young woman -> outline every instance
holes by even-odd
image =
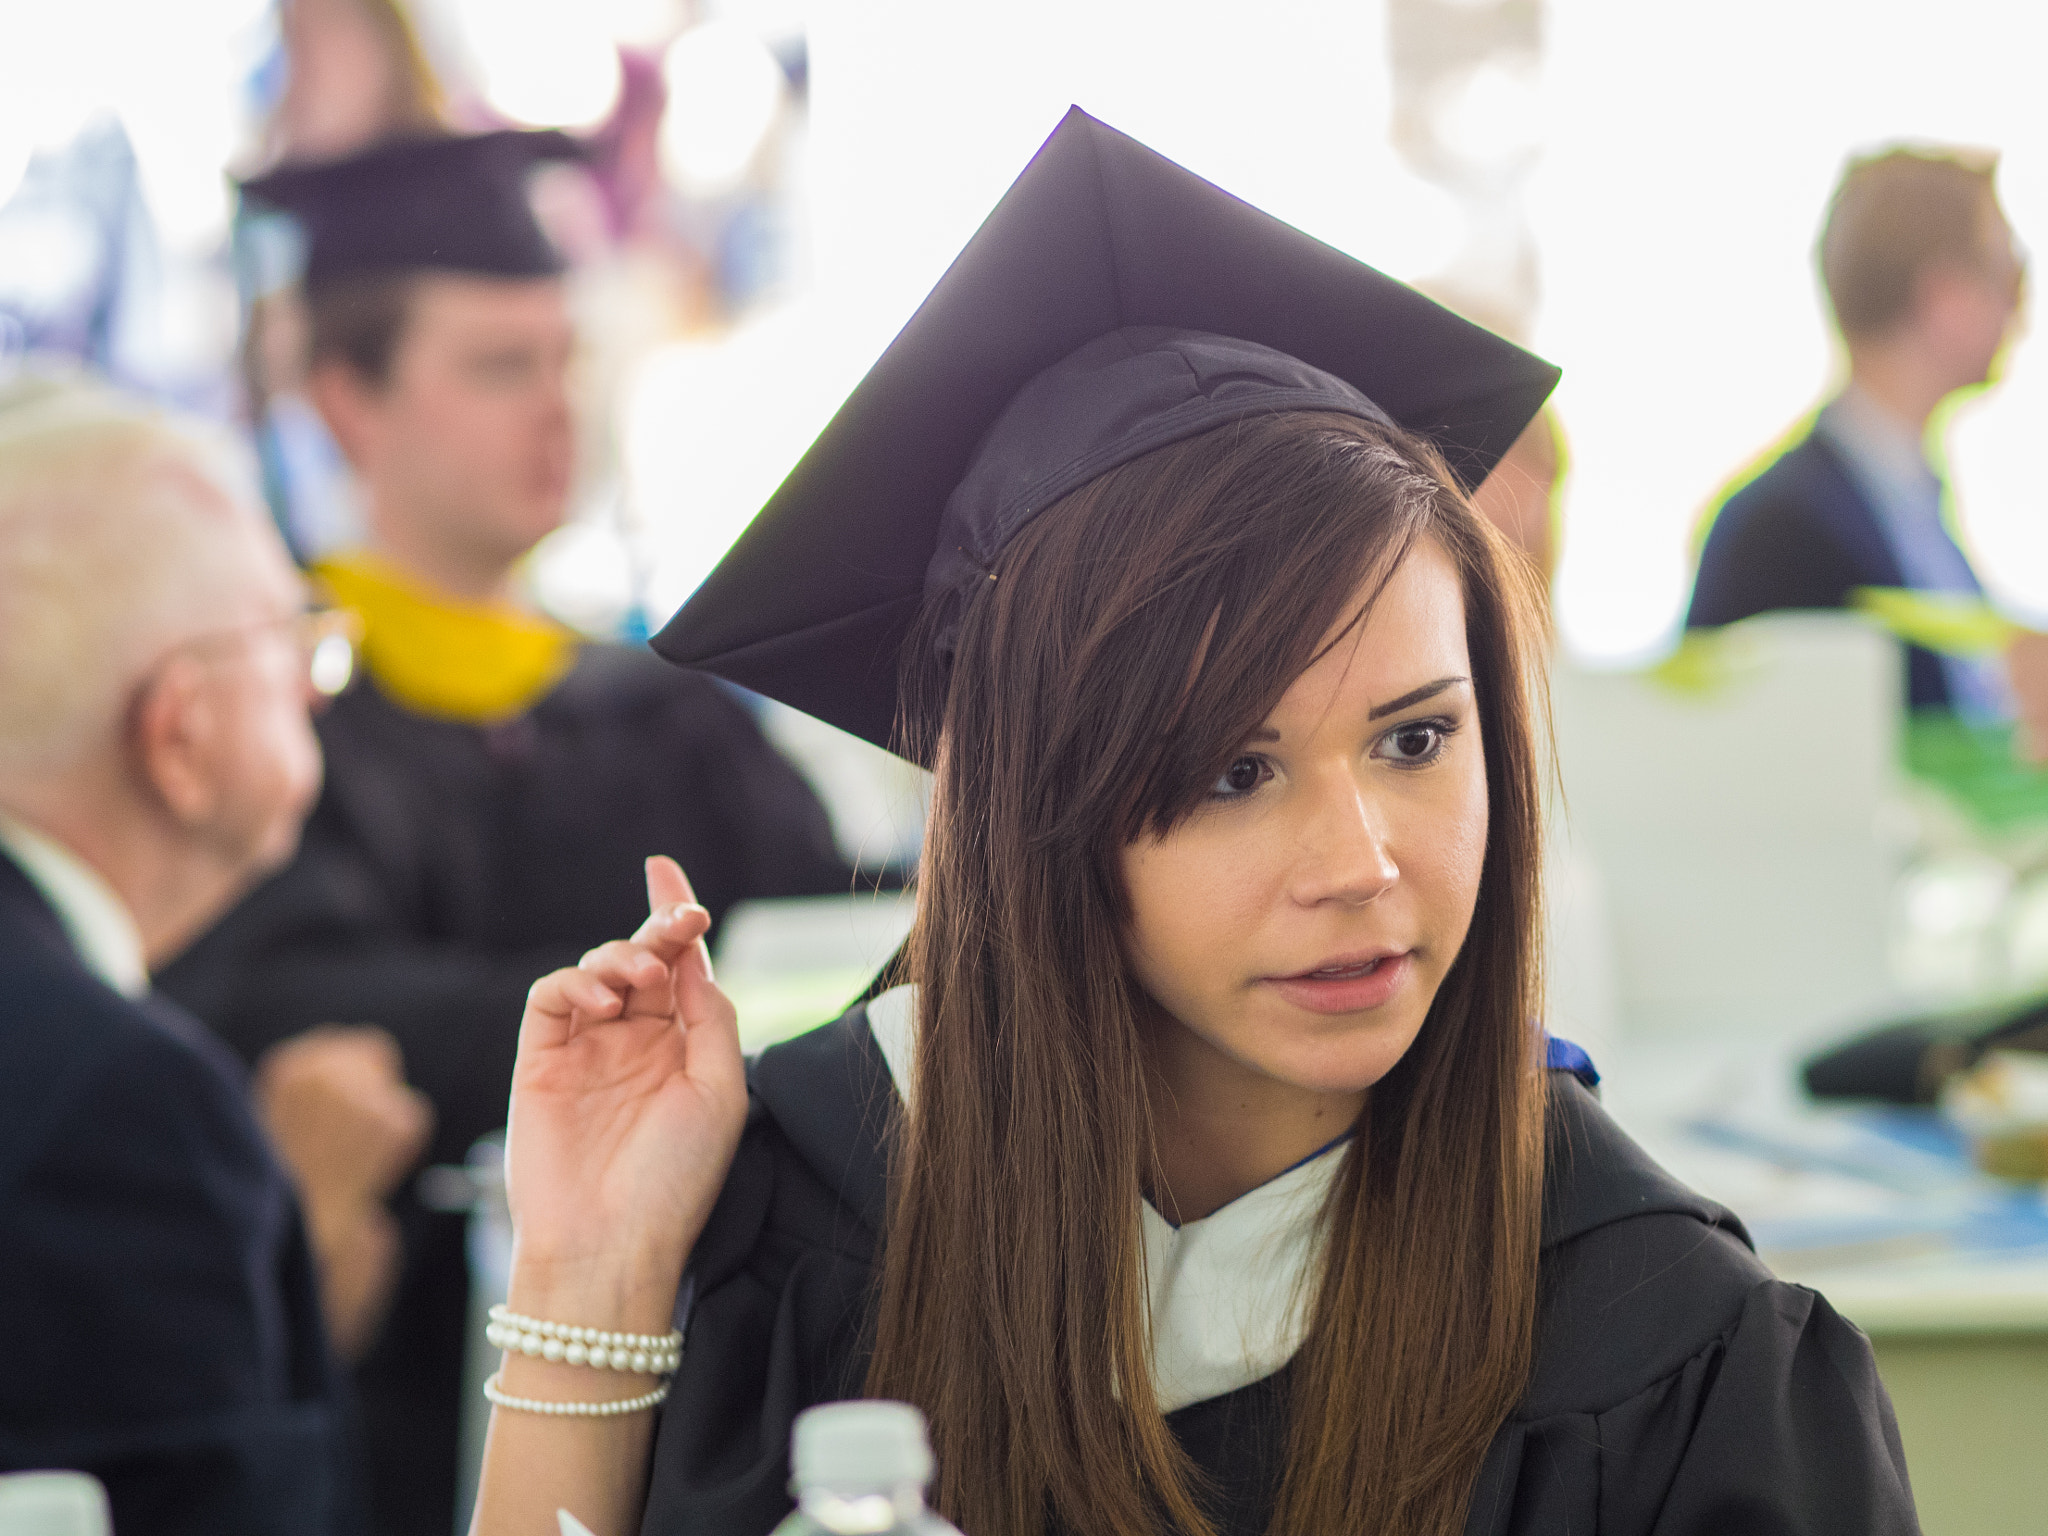
[[[651,860],[647,925],[536,985],[523,1028],[508,1150],[517,1244],[509,1307],[539,1323],[687,1337],[664,1402],[652,1374],[535,1357],[544,1329],[506,1355],[476,1520],[480,1533],[539,1531],[564,1506],[601,1532],[764,1533],[785,1513],[789,1423],[809,1403],[863,1393],[915,1402],[933,1427],[940,1508],[973,1536],[1112,1533],[1912,1531],[1915,1524],[1896,1434],[1864,1340],[1814,1294],[1772,1279],[1729,1216],[1656,1170],[1548,1058],[1537,1026],[1539,634],[1511,562],[1419,425],[1484,470],[1533,410],[1526,360],[1257,216],[1085,119],[1068,121],[741,546],[662,643],[861,729],[895,719],[904,749],[936,770],[916,932],[892,985],[836,1023],[743,1065],[682,872]],[[1038,288],[1045,260],[1004,261],[1026,230],[1064,241],[1098,218],[1122,303],[1078,345],[1006,344],[1005,316],[1070,314],[1095,267],[1061,296]],[[908,595],[889,572],[905,549],[921,560]],[[885,451],[907,417],[927,452]]]

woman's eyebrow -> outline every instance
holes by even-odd
[[[1452,687],[1466,683],[1468,679],[1462,676],[1448,676],[1421,686],[1397,698],[1369,709],[1368,720],[1376,720],[1429,699]]]

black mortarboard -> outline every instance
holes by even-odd
[[[554,275],[563,269],[561,256],[537,223],[526,195],[527,176],[539,162],[582,158],[577,141],[560,132],[506,130],[470,136],[439,135],[393,140],[341,159],[286,165],[241,185],[247,196],[297,217],[306,242],[305,282],[310,288],[344,277],[432,268],[516,278]]]
[[[746,686],[880,744],[891,744],[900,648],[923,602],[963,603],[995,567],[1003,545],[1038,511],[1088,480],[1147,451],[1255,413],[1310,408],[1391,420],[1433,439],[1469,485],[1484,478],[1554,388],[1558,370],[1399,283],[1233,197],[1073,108],[740,539],[653,642],[666,658]]]

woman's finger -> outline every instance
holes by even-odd
[[[576,1013],[599,1019],[611,1016],[622,1006],[622,997],[593,974],[574,968],[562,968],[538,979],[529,991],[525,1032],[535,1046],[542,1048],[562,1043],[571,1036]]]
[[[645,875],[650,911],[677,904],[696,905],[697,901],[692,887],[680,864],[674,858],[664,855],[654,855],[645,861]]]
[[[703,907],[689,904],[671,904],[655,907],[633,936],[634,941],[649,946],[671,964],[709,930],[710,915]]]
[[[564,979],[564,992],[577,1013],[597,1018],[611,1017],[622,1009],[626,1000],[618,986],[609,983],[609,979],[589,972],[570,971]]]
[[[713,981],[704,946],[699,942],[677,968],[676,1006],[684,1024],[685,1073],[693,1080],[725,1096],[745,1097],[745,1068],[738,1035],[735,1007]]]
[[[669,975],[669,960],[649,945],[634,940],[614,940],[587,952],[578,963],[577,969],[614,987],[629,991],[666,987]]]
[[[692,1079],[729,1093],[744,1093],[744,1063],[738,1040],[736,1014],[730,1002],[715,985],[705,936],[711,924],[708,911],[696,903],[694,892],[683,869],[673,858],[658,854],[646,860],[646,877],[650,908],[649,927],[666,929],[663,937],[676,946],[675,1005],[685,1025],[685,1071]]]
[[[570,994],[570,988],[590,979],[586,974],[571,968],[563,968],[546,974],[535,981],[529,989],[527,1004],[527,1012],[567,1018],[575,1006]]]

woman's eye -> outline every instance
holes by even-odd
[[[1404,765],[1419,765],[1434,760],[1441,752],[1451,731],[1444,723],[1433,721],[1408,722],[1396,727],[1383,738],[1384,755],[1394,762]]]
[[[1233,761],[1212,785],[1211,794],[1214,798],[1225,799],[1242,797],[1257,789],[1269,775],[1270,770],[1264,760],[1256,757],[1246,756]]]

